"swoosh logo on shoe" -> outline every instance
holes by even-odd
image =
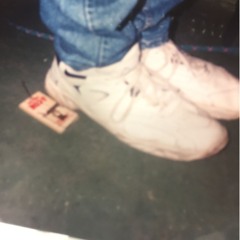
[[[84,75],[79,75],[70,73],[66,70],[64,71],[65,75],[68,75],[66,76],[71,77],[80,79],[84,79],[88,78]]]

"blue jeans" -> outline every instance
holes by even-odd
[[[40,0],[40,12],[42,20],[46,25],[54,34],[54,45],[56,53],[61,60],[76,70],[80,70],[109,65],[122,59],[122,58],[137,41],[142,49],[147,48],[155,47],[168,40],[168,31],[170,23],[170,18],[166,15],[173,7],[183,0]]]

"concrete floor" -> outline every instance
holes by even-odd
[[[191,163],[182,163],[154,157],[137,151],[126,146],[81,113],[79,121],[71,126],[63,135],[59,135],[40,124],[18,109],[18,104],[28,96],[20,83],[25,80],[31,92],[43,89],[43,79],[53,56],[53,48],[51,42],[21,32],[8,25],[5,21],[1,21],[0,44],[0,74],[1,84],[0,93],[1,97],[0,136],[0,220],[8,223],[66,234],[81,238],[97,240],[238,240],[238,192],[239,128],[238,121],[222,122],[229,130],[230,142],[226,149],[214,157]],[[225,27],[232,14],[231,1],[212,1],[201,1],[203,8],[198,8],[199,0],[184,11],[179,19],[175,40],[180,44],[222,44],[219,37],[192,32],[187,23],[194,17],[203,25],[203,21],[212,21],[217,26],[221,20]],[[2,2],[2,16],[19,24],[38,30],[45,31],[37,15],[36,1],[15,1]],[[238,72],[238,55],[215,53],[203,53],[195,52],[193,54],[221,65],[237,76]],[[211,11],[215,12],[214,8],[208,8],[207,2],[221,11],[221,19],[211,18]],[[204,5],[209,14],[203,14]],[[192,34],[191,38],[185,37]]]

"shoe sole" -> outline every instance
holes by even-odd
[[[218,144],[217,147],[214,148],[204,153],[196,154],[196,152],[192,152],[188,154],[187,153],[181,154],[178,153],[173,151],[167,151],[163,149],[159,148],[160,149],[151,149],[151,151],[149,151],[149,147],[141,146],[135,146],[130,143],[128,144],[134,148],[144,152],[149,153],[157,157],[166,158],[175,161],[189,162],[192,161],[205,160],[203,159],[211,157],[221,152],[225,147],[226,147],[228,142],[228,137],[226,133],[226,137],[223,140],[223,141]],[[167,152],[168,157],[163,157],[163,154],[167,154],[165,153]],[[127,139],[122,139],[123,141]]]
[[[193,102],[196,106],[200,108],[204,111],[208,111],[207,112],[212,118],[226,120],[235,120],[239,118],[239,114],[233,111],[230,111],[226,109],[223,111],[219,111],[214,106],[212,107],[208,105],[198,104],[200,103],[195,103]]]

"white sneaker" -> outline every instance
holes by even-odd
[[[222,119],[235,119],[239,117],[239,84],[238,80],[222,68],[205,61],[192,57],[182,52],[170,41],[156,48],[148,49],[143,50],[142,57],[142,61],[149,71],[160,79],[161,82],[163,78],[178,91],[183,96],[194,103],[194,104],[208,113],[212,117]]]
[[[60,103],[72,109],[79,109],[84,112],[91,118],[97,122],[121,140],[131,146],[142,151],[158,156],[179,160],[192,160],[202,158],[216,153],[222,149],[227,143],[227,133],[225,129],[215,121],[203,115],[196,107],[182,99],[179,95],[164,86],[164,80],[162,85],[158,84],[156,85],[146,69],[139,62],[140,51],[138,45],[135,45],[121,61],[112,65],[106,67],[89,69],[84,71],[76,71],[62,62],[58,63],[55,59],[46,77],[45,85],[48,93]]]

